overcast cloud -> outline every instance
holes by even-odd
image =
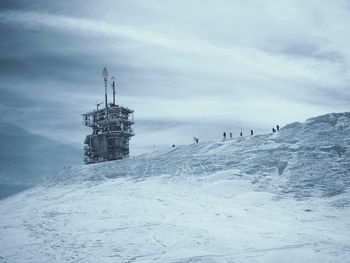
[[[132,139],[132,153],[138,153],[150,149],[153,145],[190,143],[194,135],[204,140],[219,139],[224,130],[238,134],[241,127],[246,131],[252,128],[258,132],[268,132],[273,125],[303,120],[308,117],[329,112],[348,111],[350,103],[350,32],[350,1],[344,1],[184,1],[137,0],[119,1],[46,1],[42,0],[30,1],[3,0],[0,4],[0,108],[2,120],[15,122],[31,131],[59,140],[80,146],[89,130],[82,125],[81,114],[92,109],[97,102],[103,101],[103,84],[101,72],[105,65],[117,79],[117,102],[135,110],[135,135]]]

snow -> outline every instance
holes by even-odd
[[[0,261],[9,262],[343,262],[350,261],[350,157],[350,113],[337,113],[312,118],[303,123],[292,123],[281,129],[279,133],[232,139],[222,142],[204,142],[197,144],[176,147],[166,151],[156,152],[118,161],[75,167],[64,171],[59,175],[40,185],[0,201]]]

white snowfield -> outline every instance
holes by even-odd
[[[0,201],[0,262],[193,262],[350,262],[350,113],[336,113],[310,119],[303,123],[292,123],[281,129],[279,133],[239,138],[222,142],[214,142],[175,147],[168,151],[148,154],[123,160],[71,168],[45,183],[9,198]]]

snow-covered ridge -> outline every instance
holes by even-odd
[[[171,148],[167,151],[150,153],[128,159],[73,168],[65,171],[54,178],[50,183],[80,183],[86,181],[102,181],[113,178],[126,177],[132,180],[138,180],[153,176],[166,176],[171,180],[175,180],[179,177],[187,176],[196,181],[204,181],[213,174],[222,171],[235,171],[234,175],[251,177],[256,185],[257,189],[266,190],[282,193],[290,193],[299,198],[315,195],[332,196],[343,192],[350,184],[350,113],[332,113],[308,119],[305,123],[291,123],[282,128],[278,133],[237,138],[220,142],[205,142]]]
[[[83,263],[108,262],[178,263],[189,262],[316,262],[320,263],[337,262],[350,262],[350,218],[349,159],[350,117],[348,113],[326,115],[310,119],[303,123],[292,123],[282,128],[279,133],[240,138],[219,142],[208,142],[172,148],[167,151],[152,153],[124,160],[70,168],[41,185],[0,201],[0,262],[79,262]]]

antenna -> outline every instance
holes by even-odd
[[[115,88],[115,83],[116,79],[114,76],[111,78],[112,82],[113,94],[113,105],[115,105],[115,93],[116,95]]]
[[[99,102],[101,103],[96,103],[97,107],[97,111],[99,107],[99,106],[103,104],[105,102]]]
[[[107,101],[107,91],[108,75],[108,71],[106,67],[105,66],[102,73],[103,79],[104,77],[105,93],[105,104],[106,110],[108,106]]]

